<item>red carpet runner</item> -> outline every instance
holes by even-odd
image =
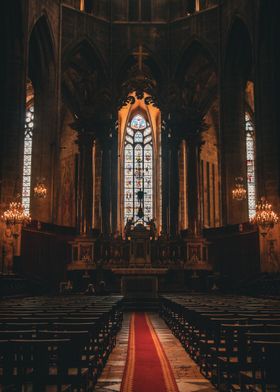
[[[128,346],[128,352],[126,361],[126,365],[122,381],[121,392],[178,392],[177,385],[171,368],[162,346],[152,325],[147,314],[143,313],[133,313],[130,323],[130,330]]]

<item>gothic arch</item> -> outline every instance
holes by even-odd
[[[204,115],[207,112],[217,95],[216,61],[212,53],[197,39],[193,39],[184,50],[180,58],[180,62],[177,65],[174,78],[180,88],[185,88],[188,93],[188,99],[190,104],[194,103],[194,101]]]
[[[54,66],[55,60],[54,47],[54,43],[52,31],[46,14],[43,14],[37,21],[34,25],[31,32],[29,39],[29,69],[28,74],[33,83],[36,89],[39,85],[42,89],[43,84],[47,85],[50,83],[50,79],[54,79]]]
[[[53,196],[53,180],[54,176],[53,167],[53,153],[52,148],[53,142],[56,136],[56,80],[57,76],[56,59],[54,48],[54,42],[51,28],[47,16],[44,12],[34,25],[29,38],[28,47],[28,77],[31,81],[34,88],[34,127],[32,157],[32,165],[31,190],[36,184],[37,178],[46,178],[46,184],[48,191],[47,197],[42,204],[31,195],[31,213],[33,218],[42,220],[47,222],[52,220]]]
[[[100,72],[104,73],[104,77],[108,78],[108,67],[100,51],[96,45],[92,41],[89,37],[85,36],[76,41],[72,42],[64,48],[62,56],[62,69],[66,68],[69,62],[77,52],[82,51],[86,56],[99,65]]]
[[[91,42],[87,39],[84,39],[72,45],[64,52],[62,64],[62,92],[63,98],[67,103],[72,113],[79,117],[87,114],[85,113],[89,107],[97,104],[98,102],[103,103],[108,105],[110,100],[109,95],[109,86],[107,72],[102,59],[96,51]]]
[[[12,193],[20,192],[21,182],[20,174],[22,166],[23,130],[24,106],[25,108],[23,91],[25,76],[25,61],[23,53],[25,52],[26,44],[26,39],[24,19],[26,3],[19,0],[11,1],[1,5],[2,13],[1,32],[0,43],[2,58],[0,65],[0,82],[2,89],[2,93],[4,98],[1,105],[0,146],[0,181],[2,185],[0,193],[0,203],[5,202],[15,195]],[[12,151],[9,146],[13,146],[14,150]]]
[[[237,209],[236,201],[232,199],[232,190],[235,185],[235,178],[242,177],[246,183],[247,176],[246,157],[246,143],[245,122],[246,100],[246,89],[247,81],[253,80],[253,52],[251,40],[248,28],[245,24],[239,17],[235,17],[232,23],[227,39],[224,62],[223,66],[224,72],[222,77],[223,85],[221,106],[223,110],[221,141],[222,145],[222,163],[223,215],[225,223],[232,224],[238,222],[244,222],[248,220],[248,206],[245,200],[240,202]]]
[[[177,75],[181,73],[185,63],[188,61],[188,58],[191,52],[198,51],[202,53],[209,61],[210,64],[211,62],[216,69],[217,64],[217,60],[212,48],[211,47],[208,42],[202,39],[202,37],[198,37],[194,35],[187,40],[180,50],[179,54],[178,55],[178,59],[175,66],[175,75]]]
[[[279,126],[280,116],[278,108],[280,81],[280,75],[279,71],[280,65],[280,57],[278,48],[278,44],[280,37],[280,30],[278,14],[279,3],[274,0],[268,2],[261,0],[260,3],[258,21],[256,56],[257,60],[256,65],[256,72],[257,76],[256,81],[256,112],[257,134],[262,143],[257,143],[258,163],[259,164],[258,177],[259,196],[264,195],[269,198],[272,203],[279,208],[279,202],[275,195],[280,193],[280,162],[279,157],[280,145]],[[266,156],[266,159],[259,159]],[[271,185],[267,186],[268,182]]]
[[[161,90],[157,93],[162,94],[167,82],[162,75],[168,74],[164,68],[161,64],[162,63],[156,55],[147,47],[143,45],[143,52],[147,53],[148,55],[144,57],[143,63],[143,67],[148,71],[150,75],[156,83],[157,88],[161,87]],[[137,66],[137,60],[135,57],[134,53],[138,51],[138,46],[128,51],[125,51],[121,57],[123,59],[118,65],[117,63],[116,82],[115,87],[117,96],[120,93],[122,84],[127,81],[127,77],[133,68]]]
[[[249,31],[243,20],[236,16],[232,23],[228,34],[226,47],[225,58],[225,70],[226,74],[236,75],[237,74],[241,77],[243,77],[244,82],[253,77],[252,76],[252,66],[253,56],[251,39]]]
[[[202,121],[207,124],[207,130],[201,134],[203,143],[200,153],[200,164],[199,168],[200,176],[200,208],[201,224],[205,227],[214,227],[219,225],[220,216],[219,209],[220,205],[219,186],[219,152],[218,148],[219,130],[219,111],[217,103],[218,93],[217,68],[216,62],[212,52],[197,39],[193,38],[184,49],[181,54],[180,63],[177,65],[174,77],[180,97],[178,104],[182,106],[182,112],[189,113],[189,119],[193,115]],[[179,157],[178,161],[179,169],[179,226],[181,230],[185,230],[188,226],[188,221],[189,209],[188,205],[189,191],[187,193],[186,179],[189,175],[189,163],[190,146],[188,142],[181,142],[179,148]],[[187,131],[189,125],[185,124],[180,125],[187,127],[180,132]]]

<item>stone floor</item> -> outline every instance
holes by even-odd
[[[162,319],[156,313],[150,313],[149,315],[156,332],[160,340],[171,365],[178,386],[179,392],[214,392],[215,389],[208,380],[203,377],[194,361],[190,358],[183,348],[180,343],[173,335]],[[125,365],[129,332],[129,324],[130,314],[125,314],[124,319],[123,326],[117,338],[117,345],[111,354],[95,388],[96,391],[101,392],[105,392],[112,391],[116,392],[120,391],[121,383]]]

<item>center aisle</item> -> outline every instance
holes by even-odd
[[[160,392],[211,392],[215,391],[211,384],[201,375],[197,366],[190,358],[183,348],[180,343],[173,335],[162,319],[157,314],[151,313],[147,314],[141,313],[125,314],[122,330],[117,337],[117,344],[110,356],[107,364],[95,388],[99,392],[118,391],[127,392],[147,392],[151,391]]]
[[[168,392],[178,392],[177,385],[171,367],[160,342],[155,332],[148,315],[144,313],[134,313],[131,318],[130,327],[130,332],[128,346],[128,352],[125,370],[122,381],[121,392],[151,392],[155,391]]]

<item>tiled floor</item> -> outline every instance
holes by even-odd
[[[155,313],[148,314],[162,344],[170,363],[180,392],[214,392],[215,388],[202,376],[196,364],[191,359],[185,351],[178,340],[173,335],[162,319]],[[117,345],[111,354],[95,389],[99,392],[105,392],[112,391],[119,392],[120,390],[122,377],[125,365],[128,341],[129,329],[129,322],[130,314],[126,314],[124,318],[123,326],[117,338]]]

